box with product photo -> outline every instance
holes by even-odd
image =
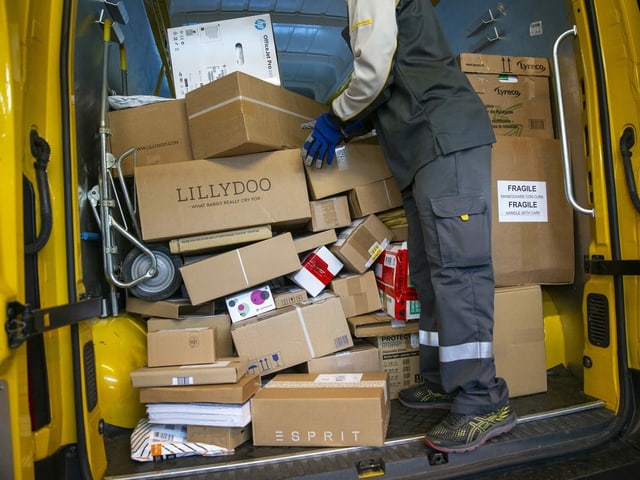
[[[139,387],[174,386],[189,385],[198,385],[236,383],[248,372],[248,359],[244,357],[228,357],[218,359],[215,363],[161,367],[141,367],[132,371],[130,375],[132,386]]]
[[[124,154],[131,148],[135,148],[135,156],[129,155],[121,161],[122,175],[131,176],[134,172],[134,166],[152,165],[188,161],[193,159],[188,127],[185,102],[180,99],[172,99],[146,105],[108,112],[109,127],[111,132],[109,138],[111,151],[116,158]],[[157,122],[160,117],[163,122]]]
[[[374,271],[381,300],[383,304],[382,308],[396,319],[405,321],[420,318],[421,306],[415,288],[411,282],[408,261],[407,242],[392,242],[378,258],[374,266]]]
[[[382,369],[377,348],[371,344],[367,342],[360,341],[350,348],[328,355],[307,361],[307,373],[353,373],[380,372]]]
[[[419,331],[418,321],[405,321],[397,320],[385,311],[381,310],[379,311],[348,318],[349,327],[351,332],[354,337],[359,338],[386,336],[401,334],[417,334]]]
[[[282,87],[275,86],[263,80],[238,72],[226,76],[190,92],[186,96],[186,104],[190,138],[194,158],[210,158],[286,149],[297,149],[301,147],[310,131],[301,127],[327,110],[326,105]]]
[[[186,328],[154,331],[147,334],[147,366],[154,367],[211,363],[216,362],[215,337],[215,329],[202,327],[200,328]]]
[[[380,298],[374,273],[370,270],[362,274],[341,274],[332,280],[330,284],[330,288],[340,299],[347,318],[379,310],[382,308]]]
[[[419,346],[419,333],[404,333],[406,334],[387,335],[367,339],[371,342],[378,348],[381,363],[383,370],[389,375],[389,393],[391,399],[397,399],[400,391],[407,388],[422,382],[420,375]]]
[[[325,293],[306,302],[278,309],[232,325],[232,335],[236,349],[240,355],[249,358],[249,371],[263,375],[270,374],[307,361],[311,359],[351,347],[353,343],[340,301],[337,296]]]
[[[307,254],[301,261],[302,268],[288,277],[294,283],[304,289],[313,297],[319,295],[328,285],[331,281],[343,268],[343,264],[331,252],[328,248],[322,246]]]
[[[313,232],[317,232],[349,226],[352,221],[350,213],[348,200],[346,195],[341,195],[320,200],[313,200],[310,202],[311,220],[307,225],[307,229]]]
[[[262,285],[231,295],[225,298],[225,302],[232,322],[236,322],[272,310],[276,308],[269,285]]]
[[[335,243],[337,240],[337,235],[335,229],[330,229],[325,231],[307,234],[298,234],[294,235],[294,243],[299,254],[300,253],[304,253],[322,246],[326,246]]]
[[[186,25],[167,29],[167,37],[170,54],[176,98],[184,98],[187,93],[232,72],[241,71],[276,85],[280,85],[280,76],[271,18],[269,14],[257,15],[219,21]]]
[[[356,187],[349,191],[348,199],[351,215],[354,219],[364,217],[368,215],[387,211],[402,206],[402,195],[394,178],[388,178],[376,182]]]
[[[323,446],[327,447],[350,446],[383,446],[389,425],[390,409],[386,373],[381,372],[349,374],[279,374],[267,383],[251,400],[253,440],[255,446]]]
[[[191,300],[195,304],[204,302],[238,292],[299,270],[301,266],[298,254],[295,248],[291,234],[287,232],[266,240],[213,256],[183,266],[180,270],[185,287]]]
[[[346,269],[354,273],[363,273],[370,268],[392,240],[392,232],[374,215],[370,215],[364,218],[355,220],[350,227],[343,230],[339,233],[337,241],[330,246],[330,250],[344,263]]]

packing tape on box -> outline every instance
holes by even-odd
[[[193,113],[188,116],[188,119],[191,120],[232,103],[238,101],[244,101],[253,103],[259,105],[293,116],[298,117],[306,121],[310,121],[314,119],[302,114],[279,107],[270,104],[262,101],[241,95],[239,95],[212,106],[206,108],[197,112]]]
[[[240,265],[245,283],[248,287],[249,284],[248,277],[247,277],[243,262],[240,253],[239,249],[236,249],[235,251],[237,255]]]
[[[298,305],[295,305],[296,312],[298,316],[299,321],[310,353],[312,358],[316,357],[307,327],[302,314],[301,309]]]

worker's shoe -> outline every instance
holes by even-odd
[[[436,450],[447,453],[462,453],[474,450],[485,443],[490,439],[496,437],[513,429],[517,423],[517,418],[515,413],[508,404],[491,413],[480,415],[467,415],[451,412],[438,424],[428,431],[425,437],[425,443]]]
[[[450,409],[454,396],[446,393],[436,386],[425,383],[420,385],[401,390],[398,395],[398,399],[402,405],[410,408],[427,409]]]

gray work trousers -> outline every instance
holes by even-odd
[[[420,330],[420,365],[422,378],[430,383],[440,385],[446,392],[456,395],[451,411],[466,414],[481,414],[495,411],[508,401],[508,389],[504,379],[496,377],[493,349],[494,278],[491,251],[491,146],[487,145],[437,157],[417,172],[412,183],[403,193],[403,201],[408,221],[408,249],[410,278],[416,289],[421,303]]]

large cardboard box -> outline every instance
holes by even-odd
[[[388,374],[389,382],[389,394],[391,399],[397,399],[400,391],[407,388],[422,382],[420,374],[419,345],[419,334],[415,333],[387,335],[366,339],[371,342],[378,348],[381,364],[384,371]]]
[[[254,446],[382,446],[385,440],[390,416],[389,396],[387,390],[387,375],[383,373],[365,373],[351,375],[279,374],[251,399],[253,439]]]
[[[380,361],[377,348],[370,343],[361,341],[350,348],[325,356],[309,360],[307,363],[307,369],[308,373],[354,373],[377,372],[383,371]]]
[[[147,334],[147,366],[156,367],[212,363],[216,361],[215,338],[215,329],[203,327],[199,328],[186,328],[154,331]]]
[[[379,311],[347,318],[352,336],[359,338],[386,336],[401,334],[417,334],[419,331],[418,321],[405,321],[397,320],[385,311],[381,310]]]
[[[187,299],[170,299],[159,301],[148,301],[129,295],[126,299],[126,308],[127,312],[140,314],[144,317],[159,317],[173,319],[181,319],[193,315],[213,315],[215,308],[215,302],[209,302],[198,305],[194,305]]]
[[[573,212],[565,198],[560,145],[559,140],[517,137],[499,137],[492,150],[492,248],[496,286],[506,286],[530,283],[549,284],[573,283],[575,270]]]
[[[549,77],[551,73],[549,62],[547,58],[541,57],[530,57],[475,53],[462,53],[457,57],[462,71],[470,73],[513,74],[516,75],[539,76]]]
[[[131,372],[130,376],[133,387],[175,386],[217,384],[224,383],[237,383],[248,371],[248,361],[246,357],[219,358],[215,363],[164,367],[141,367]]]
[[[209,158],[285,149],[296,149],[302,146],[310,131],[301,127],[327,110],[326,106],[312,99],[245,74],[241,73],[233,73],[202,87],[189,92],[186,96],[186,105],[190,137],[194,158]]]
[[[270,14],[262,14],[239,18],[168,28],[167,33],[176,98],[183,98],[190,91],[235,71],[240,71],[280,86],[280,78],[275,41]]]
[[[355,220],[350,227],[342,230],[338,236],[338,240],[330,246],[330,250],[344,263],[345,267],[353,273],[363,273],[371,267],[379,256],[387,247],[392,240],[393,233],[373,214],[367,217]]]
[[[317,200],[348,191],[359,186],[386,179],[392,176],[380,146],[376,144],[371,144],[352,142],[348,144],[339,146],[335,152],[335,158],[331,165],[325,165],[319,169],[312,165],[305,168],[311,200]]]
[[[325,231],[316,233],[296,235],[294,237],[294,243],[299,254],[300,253],[304,253],[322,246],[328,245],[337,242],[337,237],[335,229],[330,229]]]
[[[252,431],[250,424],[244,427],[223,427],[199,425],[187,425],[187,442],[195,442],[218,446],[224,448],[231,450],[247,441],[251,439]]]
[[[122,174],[126,176],[134,175],[134,166],[153,165],[186,161],[193,159],[184,100],[176,99],[141,106],[108,112],[108,120],[111,133],[110,138],[111,152],[118,158],[130,149],[135,148],[135,157],[131,155],[121,161]]]
[[[241,245],[273,237],[272,236],[271,224],[225,231],[174,239],[169,242],[169,249],[172,254],[185,254],[189,255],[232,245]]]
[[[382,212],[402,206],[402,195],[394,178],[390,178],[356,187],[350,191],[348,197],[351,215],[354,218],[360,218],[372,214]]]
[[[195,160],[187,162],[140,167],[136,168],[135,175],[140,220],[143,239],[148,241],[161,240],[266,224],[279,225],[304,225],[310,218],[309,199],[302,162],[297,149],[210,160]]]
[[[311,220],[307,225],[307,229],[313,232],[318,232],[350,226],[352,219],[350,213],[348,200],[346,195],[340,195],[320,200],[315,200],[310,202]]]
[[[331,281],[330,288],[334,293],[338,295],[343,306],[344,311],[347,318],[379,310],[382,308],[375,277],[373,271],[368,271],[362,274],[348,274],[340,275]]]
[[[234,351],[230,330],[231,321],[228,314],[218,314],[214,315],[188,316],[182,319],[173,319],[152,317],[147,320],[147,333],[155,332],[161,330],[165,330],[191,328],[208,328],[215,329],[215,347],[216,355],[220,357],[228,357],[233,355]]]
[[[301,266],[298,254],[295,248],[291,234],[287,232],[268,239],[227,252],[212,256],[196,262],[184,265],[180,270],[184,284],[192,303],[197,304],[237,292],[298,270]]]
[[[250,361],[249,371],[263,375],[273,373],[288,367],[300,364],[312,359],[351,347],[353,343],[339,298],[331,294],[323,294],[306,302],[283,308],[232,325],[232,336],[239,355],[248,357]]]

